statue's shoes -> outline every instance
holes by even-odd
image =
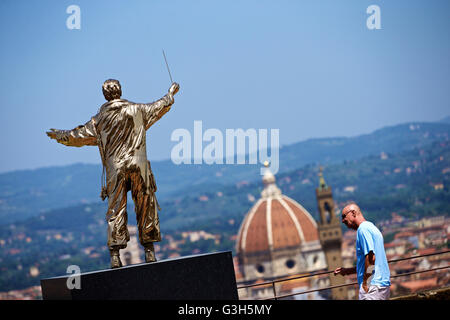
[[[153,242],[151,245],[145,247],[145,261],[148,263],[157,261],[154,250]]]
[[[111,258],[111,266],[112,270],[114,268],[118,268],[122,267],[122,263],[120,259],[119,255],[112,255]]]
[[[145,256],[145,261],[148,263],[152,262],[156,262],[157,260],[155,256],[154,252],[150,251],[146,251]]]

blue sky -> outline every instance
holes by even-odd
[[[193,132],[193,120],[202,120],[204,129],[215,128],[222,130],[229,128],[279,129],[281,146],[314,137],[352,136],[371,132],[384,126],[413,121],[437,121],[449,115],[450,41],[450,1],[403,0],[391,1],[370,0],[272,1],[10,1],[0,1],[0,88],[2,97],[0,111],[1,157],[0,172],[82,162],[101,163],[96,147],[69,148],[49,140],[44,132],[49,128],[70,129],[89,120],[104,102],[100,87],[105,79],[115,78],[121,81],[124,98],[138,102],[149,102],[159,98],[166,93],[170,83],[161,50],[165,50],[174,80],[180,83],[181,89],[172,110],[147,132],[147,153],[150,160],[169,159],[171,150],[176,143],[170,140],[171,132],[180,127]],[[81,30],[68,30],[66,8],[73,3],[81,8]],[[381,30],[368,30],[366,7],[377,4],[381,11]]]

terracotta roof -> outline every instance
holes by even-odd
[[[401,239],[397,239],[392,242],[388,243],[385,243],[384,246],[386,248],[405,247],[409,247],[412,246],[411,242],[410,242],[406,240]]]
[[[438,283],[437,283],[438,278],[436,277],[433,278],[421,280],[417,280],[404,282],[402,282],[397,285],[408,289],[412,291],[410,292],[415,292],[421,290],[430,289],[436,287]]]
[[[298,246],[301,242],[300,234],[295,230],[295,226],[292,222],[292,219],[279,200],[272,200],[272,215],[271,219],[272,221],[273,243],[273,248],[276,249],[287,247]]]
[[[419,263],[416,261],[404,260],[395,263],[390,266],[390,268],[396,271],[398,271],[411,270],[411,271],[415,270],[416,266]]]
[[[428,248],[426,248],[417,250],[417,255],[422,255],[431,254],[437,252],[436,248],[432,247]]]
[[[397,239],[402,238],[406,238],[415,236],[416,235],[412,232],[408,231],[403,231],[405,232],[400,232],[396,234],[394,238]]]

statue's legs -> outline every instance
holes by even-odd
[[[157,242],[161,241],[160,227],[155,194],[152,192],[147,195],[142,178],[139,173],[133,173],[131,176],[131,185],[132,197],[135,204],[136,217],[139,233],[139,241],[144,246],[145,252],[145,258],[146,262],[152,262],[156,261],[153,242]]]
[[[127,182],[124,178],[118,185],[116,189],[108,196],[108,210],[106,216],[107,226],[107,238],[108,236],[107,244],[110,251],[111,259],[111,267],[114,268],[122,266],[119,255],[119,250],[126,247],[130,238],[127,226],[127,213],[126,209],[127,203]]]

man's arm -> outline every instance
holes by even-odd
[[[174,95],[179,91],[179,86],[177,83],[173,83],[169,91],[165,96],[158,100],[152,103],[146,104],[137,104],[138,108],[139,108],[143,111],[144,125],[146,130],[157,121],[166,113],[170,110],[171,106],[174,102]]]
[[[52,139],[55,139],[59,143],[63,144],[67,146],[71,146],[80,147],[86,145],[92,146],[96,146],[97,142],[96,131],[93,118],[84,125],[80,125],[72,130],[64,130],[51,129],[45,133]]]
[[[365,263],[364,270],[363,283],[362,285],[364,289],[367,293],[368,291],[368,287],[367,282],[368,278],[373,274],[367,272],[370,265],[374,265],[375,263],[375,255],[373,251],[370,251],[365,257]]]

